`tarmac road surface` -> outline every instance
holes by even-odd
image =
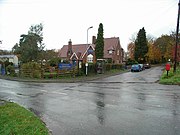
[[[51,130],[53,135],[180,135],[180,86],[174,85],[162,85],[157,83],[162,72],[162,67],[153,67],[140,72],[129,72],[93,81],[81,83],[43,83],[21,82],[4,80],[0,79],[0,99],[13,101],[32,111],[42,119],[46,123],[48,128]]]

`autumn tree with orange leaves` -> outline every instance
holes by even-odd
[[[128,51],[129,59],[134,60],[134,54],[135,44],[132,42],[128,44],[128,49],[127,47]]]

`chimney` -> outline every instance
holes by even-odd
[[[71,38],[68,43],[68,44],[67,57],[70,58],[72,54],[72,43]]]
[[[92,44],[95,44],[96,40],[96,36],[92,36]]]
[[[72,43],[71,38],[68,43],[68,50],[72,50]]]

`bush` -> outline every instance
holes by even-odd
[[[50,61],[48,63],[49,65],[55,67],[53,66],[58,66],[58,65],[61,61],[61,59],[59,58],[54,58],[50,59]]]
[[[138,62],[134,60],[130,59],[129,58],[126,64],[129,65],[138,64]]]
[[[35,62],[29,62],[27,63],[26,63],[22,65],[20,70],[21,72],[21,76],[25,77],[36,78],[41,78],[41,65]]]
[[[109,71],[115,69],[123,69],[123,65],[121,64],[106,64],[106,71]]]
[[[6,72],[11,75],[14,76],[15,74],[15,70],[14,66],[10,65],[9,64],[6,68]]]
[[[95,73],[96,73],[96,64],[90,63],[88,65],[88,74]],[[85,64],[83,64],[80,72],[82,73],[83,71],[85,75],[86,71],[86,67]]]
[[[110,71],[112,68],[112,64],[106,64],[106,71]]]
[[[112,69],[122,69],[123,68],[122,64],[113,64],[112,67]]]

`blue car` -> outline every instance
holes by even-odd
[[[141,66],[139,64],[135,64],[131,66],[131,72],[140,72],[141,70]]]

